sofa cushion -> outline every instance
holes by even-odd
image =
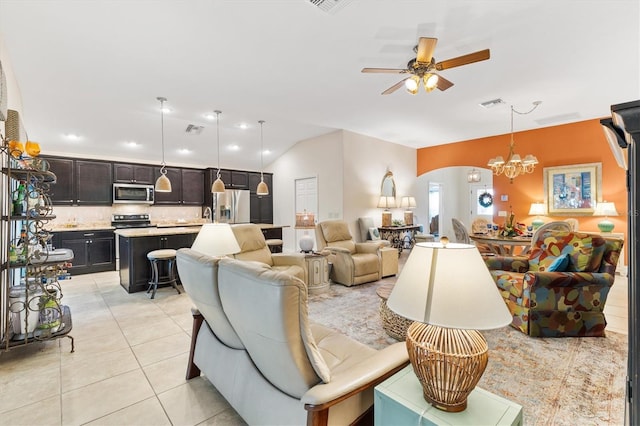
[[[548,272],[562,272],[566,271],[569,265],[569,258],[567,254],[563,254],[555,259],[555,260],[547,269]]]
[[[263,264],[255,262],[247,262],[231,259],[222,259],[219,264],[219,278],[220,296],[224,310],[247,350],[252,360],[265,378],[284,393],[296,398],[301,398],[308,389],[321,381],[330,382],[330,371],[315,342],[307,319],[307,287],[301,280],[283,272],[276,271]]]
[[[187,248],[177,250],[176,257],[176,262],[179,275],[185,291],[203,316],[216,337],[224,344],[235,349],[244,349],[244,345],[232,326],[223,310],[219,295],[218,276],[218,259]]]
[[[235,236],[241,251],[233,256],[234,258],[242,260],[263,262],[268,265],[273,265],[271,254],[261,230],[256,224],[238,224],[231,226],[231,228]]]
[[[343,221],[327,221],[325,222],[321,222],[320,224],[324,237],[326,241],[329,245],[334,242],[348,240],[353,240],[349,230],[347,223]]]

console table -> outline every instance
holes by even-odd
[[[420,228],[420,226],[414,225],[408,225],[404,226],[386,226],[378,227],[382,239],[385,239],[391,242],[392,247],[397,248],[400,255],[406,243],[406,248],[411,249],[415,243],[415,234]],[[406,240],[405,234],[408,234],[408,240]]]
[[[505,425],[521,426],[523,421],[522,412],[522,406],[477,387],[472,392],[468,397],[466,410],[456,413],[445,412],[436,408],[424,400],[422,386],[413,371],[413,367],[409,365],[377,386],[374,391],[374,426],[401,425]]]

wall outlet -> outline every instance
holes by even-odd
[[[499,211],[498,214],[499,217],[507,217],[507,211]]]

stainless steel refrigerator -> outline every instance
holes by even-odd
[[[212,207],[213,215],[213,219],[221,223],[250,223],[250,190],[234,190],[230,189],[222,193],[214,194]]]

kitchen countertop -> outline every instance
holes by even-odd
[[[155,236],[168,235],[183,234],[198,233],[200,230],[200,226],[178,226],[178,227],[156,228],[158,227],[118,229],[114,231],[115,234],[124,237],[138,237]]]
[[[111,230],[115,230],[115,227],[111,226],[110,223],[88,223],[86,224],[79,224],[74,226],[65,224],[55,225],[51,226],[51,232],[58,233],[58,232],[81,231]]]

